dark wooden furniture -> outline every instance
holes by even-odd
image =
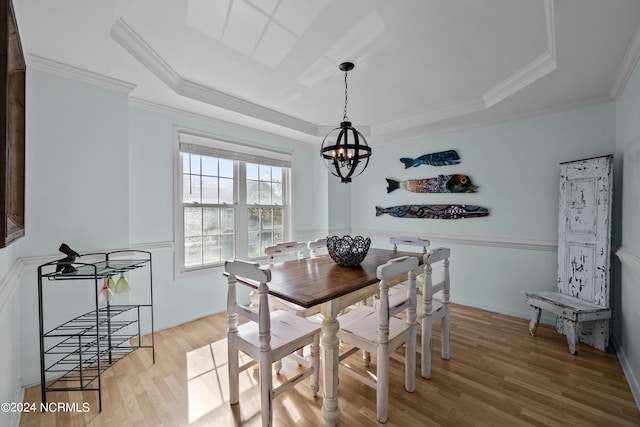
[[[0,111],[2,134],[0,142],[0,226],[3,230],[0,234],[0,248],[6,246],[13,241],[24,235],[25,202],[25,82],[26,66],[22,50],[19,33],[11,0],[0,0]]]

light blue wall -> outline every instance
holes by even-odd
[[[615,242],[634,262],[616,263],[616,285],[613,291],[614,322],[614,338],[618,347],[626,374],[631,384],[636,400],[640,406],[640,251],[640,119],[640,67],[636,64],[636,69],[627,83],[625,89],[616,106],[617,129],[617,160],[618,172],[615,193],[618,197],[620,210],[617,219],[618,229],[615,235]]]
[[[129,154],[130,158],[129,205],[130,243],[134,245],[145,244],[154,244],[173,241],[174,207],[173,202],[174,128],[189,129],[216,137],[242,141],[293,152],[294,157],[293,184],[292,191],[297,208],[294,214],[295,230],[307,230],[313,228],[314,195],[312,190],[314,175],[307,172],[313,169],[312,156],[313,150],[309,147],[271,135],[252,132],[229,126],[220,126],[215,120],[203,121],[180,116],[131,108],[129,115]],[[226,284],[220,270],[174,280],[174,255],[172,250],[159,250],[154,252],[154,311],[158,320],[156,326],[160,329],[226,310]]]
[[[226,285],[219,270],[175,280],[173,250],[173,198],[174,126],[196,130],[216,136],[243,140],[254,144],[288,150],[294,153],[293,193],[298,208],[294,213],[295,232],[314,229],[314,199],[313,188],[315,151],[306,144],[232,126],[223,127],[215,120],[200,120],[187,115],[158,113],[129,107],[127,93],[100,88],[33,69],[28,75],[27,156],[26,236],[19,241],[20,255],[25,261],[25,271],[20,275],[19,311],[21,350],[5,353],[22,359],[20,370],[23,384],[33,384],[39,381],[36,265],[64,256],[56,252],[62,241],[81,253],[119,249],[132,245],[153,251],[154,308],[156,329],[161,329],[225,310],[226,305]],[[84,310],[92,295],[57,283],[56,291],[46,294],[47,319],[45,329],[53,327],[57,322],[77,314],[76,310]],[[137,272],[131,274],[130,281],[134,289],[128,297],[134,299],[148,293],[147,281]],[[17,256],[7,256],[6,265],[15,265]],[[16,316],[13,312],[5,311],[2,316]]]
[[[20,241],[16,241],[9,246],[0,250],[0,341],[3,345],[0,349],[0,402],[21,402],[21,360],[22,353],[21,342],[21,323],[19,318],[21,307],[20,303],[19,280],[19,264],[17,263]],[[0,412],[0,425],[4,426],[17,425],[19,413]]]
[[[369,167],[362,177],[353,182],[352,227],[376,237],[375,246],[387,245],[388,234],[418,235],[432,240],[432,247],[442,245],[452,247],[451,270],[452,282],[451,299],[455,302],[525,318],[529,316],[529,308],[524,299],[524,292],[556,288],[557,253],[552,246],[558,241],[559,162],[615,153],[615,105],[610,103],[580,109],[404,143],[397,145],[376,148]],[[490,208],[489,217],[449,220],[396,218],[388,215],[375,216],[375,206],[388,207],[405,204],[438,204],[442,203],[469,204]],[[399,189],[387,194],[385,178],[400,180],[428,178],[456,173],[467,174],[479,188],[476,193],[454,194],[418,194]],[[461,158],[461,164],[441,167],[426,166],[404,169],[399,157],[415,158],[424,154],[450,149],[456,149]],[[544,322],[552,319],[545,314]],[[461,240],[468,244],[455,244]]]
[[[376,147],[368,170],[335,198],[337,178],[326,175],[315,148],[265,134],[194,117],[129,107],[126,94],[99,88],[33,70],[28,75],[27,158],[27,235],[13,247],[0,250],[0,278],[7,276],[20,256],[26,261],[21,280],[17,312],[0,307],[0,335],[13,336],[15,323],[20,323],[21,348],[9,347],[0,351],[0,361],[19,366],[23,385],[39,382],[35,266],[43,260],[39,256],[52,256],[63,240],[82,252],[139,245],[153,248],[156,327],[160,329],[224,310],[226,287],[219,272],[174,280],[173,264],[173,126],[294,151],[295,237],[348,228],[373,236],[376,246],[385,246],[389,234],[400,233],[434,236],[433,246],[443,244],[452,248],[452,301],[523,317],[529,316],[522,296],[526,290],[554,289],[557,253],[547,245],[557,240],[558,162],[613,153],[618,145],[618,158],[624,155],[625,207],[633,212],[623,223],[630,233],[623,246],[638,254],[638,228],[632,221],[639,207],[634,167],[638,162],[637,124],[632,121],[639,102],[637,75],[618,105],[606,104],[400,144],[392,147]],[[490,217],[457,221],[400,219],[375,215],[375,205],[442,203],[475,203],[492,209]],[[468,174],[480,188],[477,194],[453,195],[419,195],[400,190],[387,195],[385,177],[420,178],[455,172]],[[437,168],[423,166],[405,171],[397,158],[456,148],[462,157],[461,165]],[[620,340],[634,360],[639,360],[638,341],[629,332],[637,329],[637,304],[627,305]],[[637,301],[637,273],[623,266],[622,290]],[[52,297],[63,315],[67,304],[74,302]],[[9,395],[16,387],[2,385],[0,393]],[[137,287],[131,297],[146,289]],[[513,248],[522,242],[527,249]]]
[[[42,255],[56,253],[61,242],[66,242],[79,253],[103,248],[120,248],[128,246],[128,145],[127,141],[128,123],[127,117],[128,99],[126,94],[79,83],[36,70],[30,70],[27,77],[26,156],[26,234],[21,243],[21,251],[24,256]]]

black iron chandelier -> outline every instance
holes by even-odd
[[[341,183],[347,183],[351,182],[353,177],[360,175],[367,167],[372,151],[363,135],[353,127],[347,116],[348,89],[347,82],[347,73],[354,68],[354,64],[350,62],[345,62],[339,65],[340,70],[345,72],[345,99],[343,120],[338,128],[332,129],[323,140],[321,148],[321,156],[328,170],[334,175],[341,178]]]

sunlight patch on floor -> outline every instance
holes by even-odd
[[[220,408],[229,406],[229,387],[227,345],[227,341],[224,339],[186,353],[187,367],[188,413],[189,423],[191,423]],[[259,395],[254,392],[258,389],[258,379],[253,373],[253,368],[240,373],[240,386],[241,402],[247,399],[260,399]],[[240,365],[249,362],[250,358],[240,352]],[[259,400],[255,402],[259,408]]]

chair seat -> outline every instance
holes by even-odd
[[[378,340],[378,315],[375,308],[368,306],[357,306],[352,309],[343,315],[337,317],[340,324],[340,329],[338,336],[345,333],[357,336],[365,341],[375,344]],[[411,327],[402,319],[393,316],[389,321],[389,340],[391,341],[396,337],[401,335]]]
[[[302,339],[316,332],[319,328],[318,324],[299,317],[283,310],[277,310],[271,313],[271,348],[274,353],[280,348],[297,340]],[[238,338],[260,349],[258,324],[254,322],[248,322],[238,326]]]

